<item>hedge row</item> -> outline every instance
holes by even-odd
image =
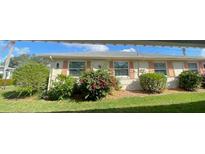
[[[48,86],[48,82],[49,72],[47,67],[41,64],[32,62],[22,66],[15,70],[13,74],[13,78],[17,87],[17,92],[19,93],[19,97],[24,96],[29,96],[37,94],[42,98],[53,100],[59,100],[69,98],[77,93],[81,93],[80,97],[84,100],[97,100],[102,98],[106,96],[112,89],[120,89],[119,82],[115,77],[111,77],[108,71],[102,70],[94,71],[90,71],[83,73],[80,77],[79,81],[70,76],[59,75],[53,83],[51,89],[47,90]]]
[[[53,84],[49,91],[47,91],[48,81],[48,76],[49,72],[47,67],[41,64],[37,63],[31,63],[23,66],[15,70],[14,75],[13,73],[13,78],[18,89],[22,95],[32,95],[38,93],[42,97],[52,100],[57,100],[62,99],[69,98],[76,94],[80,94],[79,97],[84,100],[96,100],[100,99],[104,97],[113,89],[119,90],[120,88],[119,81],[115,77],[111,76],[108,71],[103,70],[93,71],[89,71],[84,73],[80,76],[79,80],[76,80],[70,76],[67,77],[60,75]],[[140,76],[140,84],[142,88],[145,92],[152,93],[161,93],[166,87],[167,81],[167,77],[162,74],[152,73],[148,73]],[[180,87],[186,90],[192,91],[197,89],[201,84],[205,87],[205,75],[203,78],[197,73],[189,71],[185,71],[180,74],[179,79],[179,87]],[[13,84],[13,80],[5,80],[7,86]],[[0,79],[0,85],[4,85],[4,81]]]
[[[93,101],[98,100],[104,97],[113,89],[118,90],[120,89],[119,82],[115,77],[111,76],[110,75],[108,71],[103,70],[100,70],[96,71],[89,71],[84,73],[80,76],[79,80],[75,80],[72,76],[67,76],[59,75],[53,85],[47,93],[48,94],[44,97],[47,99],[52,100],[59,100],[74,97],[78,99],[85,100],[91,100]]]
[[[152,73],[147,73],[140,76],[140,84],[142,88],[145,92],[152,93],[160,93],[166,88],[167,78],[166,76],[162,74]],[[205,75],[203,75],[203,76],[196,72],[188,71],[183,71],[179,76],[179,87],[187,91],[194,91],[198,89],[196,88],[202,87],[200,86],[205,87]]]

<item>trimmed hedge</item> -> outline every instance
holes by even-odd
[[[202,76],[198,73],[190,71],[186,71],[182,72],[179,76],[179,87],[185,90],[190,91],[194,91],[201,86],[202,80]]]
[[[150,93],[161,93],[166,87],[167,79],[165,75],[164,74],[154,73],[145,73],[147,74],[142,74],[140,77],[140,83],[141,87],[145,92]]]
[[[14,80],[12,79],[5,79],[7,80],[0,79],[0,86],[9,86],[14,84]]]

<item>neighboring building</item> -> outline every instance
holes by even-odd
[[[6,71],[6,79],[11,79],[13,73],[15,69],[15,68],[8,67]],[[3,77],[4,70],[4,66],[0,66],[0,76]]]
[[[133,52],[128,53],[124,52],[89,52],[85,53],[73,53],[59,54],[39,55],[42,57],[51,59],[50,83],[51,86],[53,79],[54,81],[58,74],[71,75],[77,77],[83,72],[87,70],[97,70],[103,68],[109,70],[111,74],[117,77],[120,81],[123,89],[130,90],[140,90],[139,77],[141,74],[151,72],[162,73],[166,75],[168,79],[167,84],[168,88],[176,88],[178,85],[178,76],[181,72],[185,70],[189,70],[202,73],[201,74],[205,73],[205,58],[201,57],[176,56],[149,55],[138,55],[137,53]]]

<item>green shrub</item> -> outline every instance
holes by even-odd
[[[122,87],[119,80],[114,76],[110,76],[111,84],[111,85],[113,88],[113,89],[117,90],[117,91],[121,89]]]
[[[79,84],[79,89],[82,95],[81,95],[84,100],[92,100],[94,101],[100,99],[104,97],[110,92],[112,87],[111,78],[110,74],[105,70],[100,70],[96,71],[92,71],[86,72],[80,77]]]
[[[65,99],[71,97],[74,87],[75,83],[76,83],[74,78],[70,76],[59,75],[56,79],[57,80],[53,83],[52,88],[51,87],[47,94],[49,100],[60,100]]]
[[[16,69],[13,74],[13,77],[15,85],[18,87],[18,92],[19,90],[20,94],[30,96],[36,93],[43,93],[41,92],[47,88],[47,87],[49,72],[48,68],[42,64],[36,63],[37,62],[33,62],[24,65]]]
[[[201,85],[204,89],[205,87],[205,74],[203,74],[202,77],[202,81]]]
[[[185,89],[183,90],[192,91],[196,90],[201,84],[202,80],[202,79],[201,75],[198,73],[190,71],[186,71],[182,72],[179,76],[179,87]]]
[[[142,74],[140,77],[140,83],[141,87],[145,92],[152,93],[161,93],[166,87],[167,78],[166,77],[164,74],[154,73],[145,73],[147,74]]]
[[[7,80],[0,79],[0,86],[9,86],[14,84],[14,80],[12,79],[5,79]]]

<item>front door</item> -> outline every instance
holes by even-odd
[[[135,65],[135,78],[137,78],[141,75],[149,72],[149,69],[148,62],[144,61],[136,61],[134,67]]]
[[[174,72],[175,72],[175,76],[180,76],[178,75],[182,73],[180,72],[183,72],[184,68],[184,63],[182,62],[173,62]]]

